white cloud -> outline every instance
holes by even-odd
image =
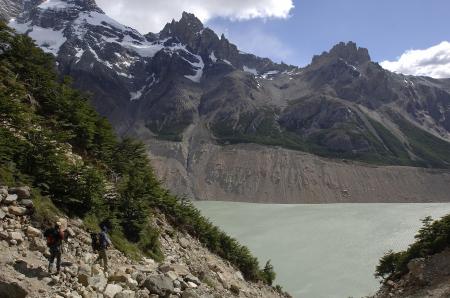
[[[380,63],[383,68],[396,72],[411,75],[429,76],[436,78],[450,78],[450,42],[444,41],[439,44],[423,50],[408,50],[396,61],[384,61]]]
[[[194,13],[203,23],[215,17],[222,17],[234,20],[247,20],[257,18],[288,18],[290,10],[294,8],[293,0],[151,0],[97,0],[98,5],[110,16],[121,22],[138,30],[144,33],[151,32],[159,32],[167,22],[180,17],[183,11]]]

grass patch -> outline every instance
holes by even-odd
[[[50,198],[46,196],[41,195],[39,191],[33,188],[32,193],[32,197],[35,209],[35,211],[32,216],[32,220],[43,226],[53,225],[54,222],[64,214],[55,206]]]

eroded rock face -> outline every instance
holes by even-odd
[[[166,185],[176,193],[202,200],[216,200],[272,203],[321,203],[344,202],[421,202],[429,201],[444,202],[449,201],[450,181],[450,174],[446,171],[404,167],[393,167],[373,166],[328,160],[311,155],[278,148],[271,148],[255,145],[231,145],[223,147],[207,143],[185,146],[159,141],[150,143],[149,147],[152,152],[151,158],[155,169]]]

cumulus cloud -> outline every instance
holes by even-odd
[[[439,44],[426,49],[418,50],[408,50],[396,61],[384,61],[380,63],[383,68],[396,72],[411,75],[429,76],[435,78],[450,78],[450,42],[444,41]]]
[[[98,5],[109,15],[119,21],[144,33],[151,32],[159,32],[165,24],[173,19],[178,19],[181,15],[183,11],[194,13],[201,21],[206,22],[211,19],[217,17],[227,18],[233,20],[247,20],[257,18],[288,18],[290,10],[294,8],[293,0],[151,0],[97,0]]]

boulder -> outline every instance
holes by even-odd
[[[191,274],[189,274],[185,276],[184,280],[187,282],[192,282],[198,285],[202,284],[201,283],[201,281],[196,277]]]
[[[0,220],[2,220],[6,217],[6,213],[2,210],[0,208]]]
[[[6,231],[0,231],[0,240],[8,240],[9,238],[9,233]]]
[[[94,275],[96,276],[89,277],[88,280],[88,284],[93,288],[98,291],[102,292],[105,288],[107,284],[107,282],[106,278],[102,275]]]
[[[160,266],[159,269],[162,273],[166,273],[170,271],[176,272],[175,273],[179,276],[185,276],[189,274],[190,272],[187,266],[179,264],[164,264]]]
[[[135,290],[137,289],[139,284],[138,283],[137,281],[130,277],[129,276],[126,282],[127,285],[130,289]]]
[[[70,238],[74,238],[76,235],[72,228],[68,227],[66,230]]]
[[[107,298],[114,298],[118,293],[122,292],[123,288],[120,285],[116,284],[108,284],[105,289],[103,293],[104,297]]]
[[[174,291],[173,283],[171,279],[171,278],[168,277],[163,275],[154,275],[147,278],[144,283],[143,286],[144,287],[150,291],[150,293],[155,294],[162,296],[164,296],[168,295]]]
[[[2,200],[8,196],[8,191],[6,187],[0,187],[0,202],[1,204]]]
[[[178,275],[174,272],[172,271],[170,271],[164,274],[173,280],[173,281],[178,279]]]
[[[91,268],[92,275],[102,275],[103,273],[103,271],[100,265],[101,264],[94,264]]]
[[[180,237],[178,240],[179,243],[182,248],[186,249],[190,248],[190,243],[188,239],[184,237]]]
[[[47,245],[44,239],[36,237],[34,239],[33,237],[30,241],[29,249],[32,251],[38,251],[42,253],[43,254],[45,253],[47,249]]]
[[[18,197],[16,194],[10,194],[3,200],[3,204],[9,205],[12,204],[17,201]]]
[[[8,212],[11,214],[18,216],[23,216],[27,213],[27,209],[23,207],[15,206],[11,206],[8,208]]]
[[[11,188],[7,191],[11,194],[14,194],[18,196],[19,199],[29,199],[31,195],[30,187],[26,186],[22,187],[17,187]]]
[[[26,233],[27,237],[33,238],[36,237],[40,237],[42,236],[42,232],[38,229],[35,228],[31,226],[28,226],[25,233]]]
[[[231,284],[230,289],[231,292],[237,296],[239,296],[240,291],[240,287],[239,286],[235,284]]]
[[[140,272],[136,272],[132,274],[132,278],[133,278],[137,281],[139,285],[144,283],[143,282],[145,281],[146,277],[146,275],[144,273]]]
[[[149,298],[150,296],[150,292],[146,289],[142,289],[138,291],[137,290],[135,298]],[[157,294],[156,297],[158,297]]]
[[[28,292],[22,287],[18,284],[14,282],[0,281],[0,297],[17,298],[24,298],[28,296]]]
[[[187,284],[189,288],[197,288],[198,286],[196,283],[189,281],[188,280]]]
[[[186,289],[188,290],[184,291],[181,297],[184,298],[200,298],[200,296],[194,291],[196,290],[190,289]]]
[[[10,232],[9,235],[10,242],[12,240],[17,242],[17,244],[18,244],[22,243],[24,239],[23,240],[23,236],[21,232]]]
[[[130,276],[123,271],[119,270],[109,276],[108,279],[109,282],[124,283],[126,283],[129,277]]]
[[[34,204],[32,200],[28,199],[24,199],[24,200],[19,201],[19,204],[27,208],[33,208],[34,206]]]
[[[114,298],[134,298],[136,297],[136,293],[134,291],[130,290],[125,290],[121,292],[117,294],[116,294]]]

